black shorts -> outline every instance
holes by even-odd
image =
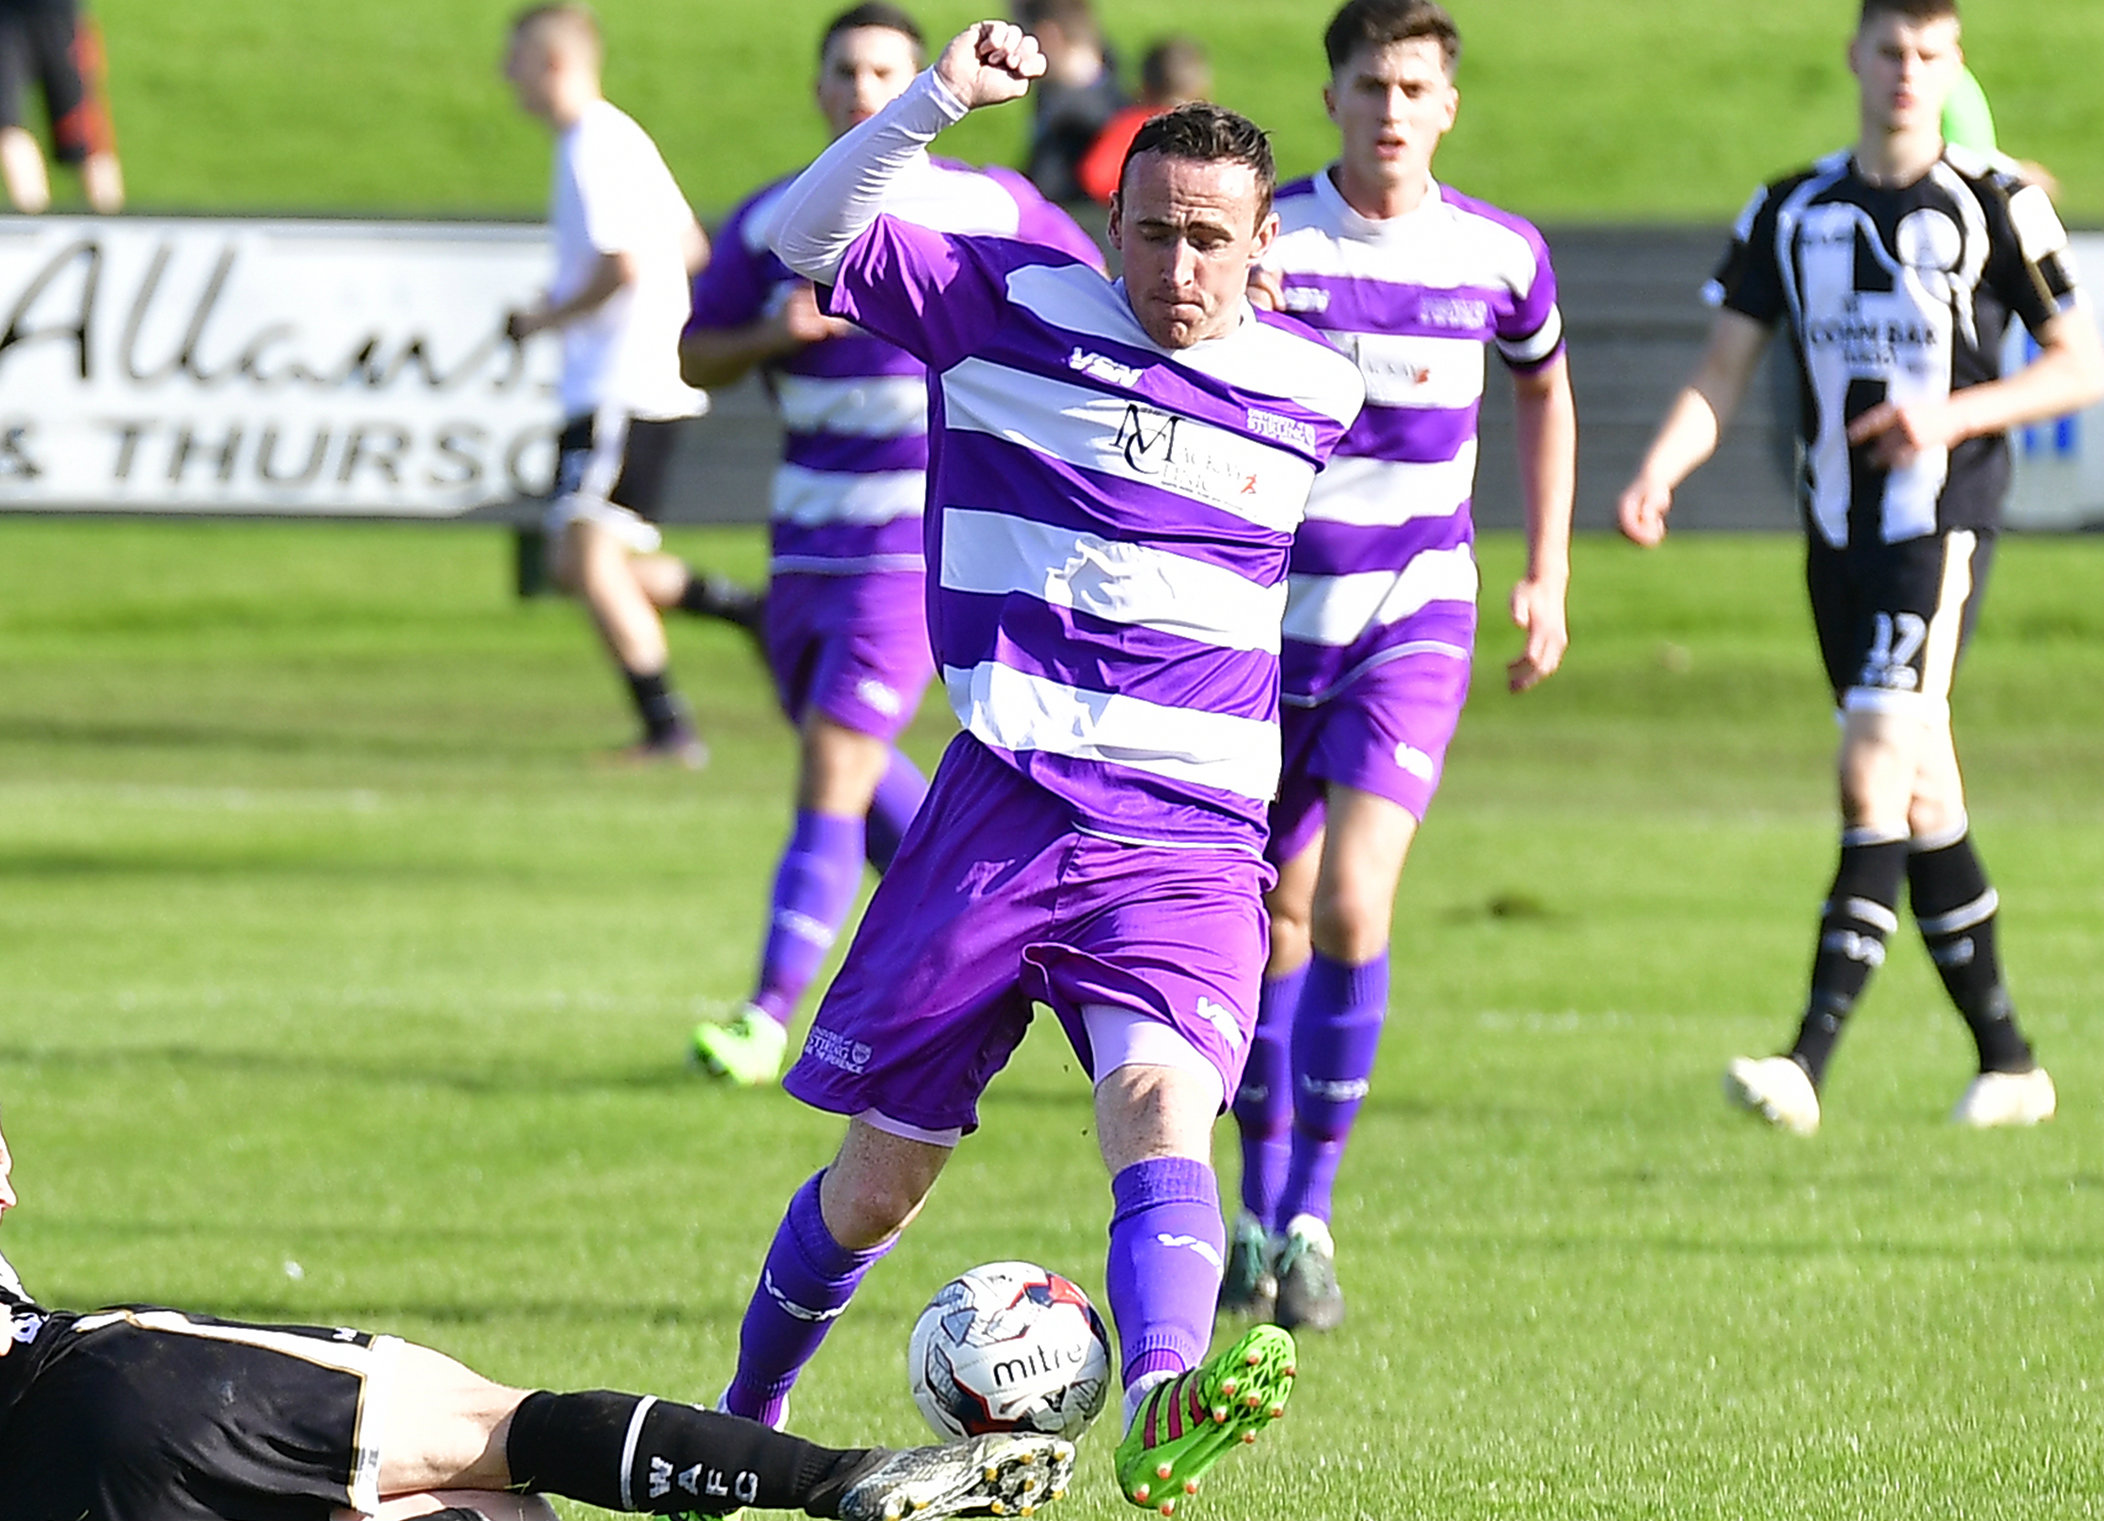
[[[79,164],[92,154],[114,152],[114,134],[103,96],[104,63],[100,35],[93,21],[71,7],[44,6],[0,11],[0,126],[27,127],[26,94],[31,83],[40,85],[53,138],[53,156],[62,163]]]
[[[386,1391],[394,1339],[324,1328],[259,1326],[141,1308],[82,1316],[36,1376],[0,1433],[0,1514],[8,1521],[324,1521],[335,1508],[377,1504],[378,1452],[358,1445],[361,1427]]]
[[[579,494],[625,508],[646,520],[654,522],[660,509],[670,460],[684,419],[650,419],[630,417],[603,437],[590,414],[567,420],[559,436],[553,495],[560,498]]]
[[[1837,707],[1846,711],[1890,709],[1925,700],[1942,709],[1948,702],[1958,661],[1972,634],[1983,598],[1995,540],[1992,532],[1953,530],[1908,540],[1832,547],[1816,532],[1808,534],[1806,580],[1821,652]]]

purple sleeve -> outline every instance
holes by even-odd
[[[1078,258],[1100,273],[1107,273],[1103,252],[1094,239],[1079,226],[1070,215],[1049,200],[1021,173],[999,166],[989,166],[982,171],[1011,195],[1018,209],[1017,240],[1055,249]]]
[[[742,328],[760,318],[774,289],[792,278],[779,260],[764,246],[756,251],[748,242],[748,223],[758,201],[758,197],[739,207],[712,243],[710,262],[693,278],[692,311],[684,333]]]
[[[1495,329],[1500,352],[1510,367],[1524,373],[1550,364],[1564,348],[1563,326],[1558,303],[1557,281],[1546,240],[1531,223],[1515,219],[1517,230],[1521,232],[1534,258],[1534,277],[1526,292],[1516,292],[1511,311],[1499,314]]]
[[[993,333],[1007,304],[1005,277],[1009,263],[996,256],[1002,241],[942,233],[908,223],[883,214],[850,245],[827,297],[827,309],[916,356],[935,371],[946,370],[971,352]]]

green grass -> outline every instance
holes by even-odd
[[[513,0],[372,0],[360,5],[286,5],[283,0],[97,0],[108,38],[114,109],[136,204],[171,209],[369,210],[537,215],[546,197],[546,138],[514,110],[495,70]],[[1855,105],[1843,51],[1855,8],[1844,0],[1779,0],[1766,6],[1702,7],[1618,0],[1456,1],[1466,40],[1463,117],[1442,153],[1441,172],[1455,184],[1542,220],[1727,220],[1756,185],[1854,137]],[[762,7],[719,0],[603,0],[610,93],[651,128],[696,207],[717,215],[764,178],[797,167],[823,144],[809,92],[814,41],[840,0],[791,0]],[[1992,98],[2005,148],[2055,169],[2074,220],[2104,221],[2104,101],[2090,77],[2104,48],[2104,6],[2031,2],[1970,7],[1968,54]],[[1322,115],[1320,31],[1334,7],[1261,0],[1123,0],[1099,7],[1129,66],[1162,33],[1192,31],[1214,54],[1217,97],[1273,128],[1285,171],[1307,173],[1331,156],[1335,134]],[[945,138],[945,150],[980,161],[1020,159],[1025,108],[1012,106],[971,121]],[[945,38],[981,11],[951,1],[915,8],[932,39]]]
[[[1979,837],[2003,895],[2018,1004],[2060,1081],[2067,1112],[2036,1134],[1956,1134],[1941,1121],[1968,1074],[1968,1047],[1916,946],[1900,942],[1835,1064],[1826,1131],[1809,1143],[1764,1132],[1723,1110],[1721,1063],[1786,1037],[1832,852],[1828,724],[1788,542],[1696,535],[1648,557],[1601,539],[1579,544],[1571,662],[1547,689],[1515,700],[1492,677],[1513,636],[1490,630],[1484,674],[1403,890],[1390,1032],[1339,1198],[1348,1326],[1307,1346],[1292,1416],[1190,1507],[1192,1517],[1476,1518],[2059,1518],[2104,1516],[2096,1262],[2104,1255],[2103,996],[2094,929],[2104,908],[2104,700],[2095,684],[2104,542],[2021,539],[2006,546],[1960,709]],[[504,1380],[713,1398],[729,1370],[738,1315],[783,1200],[826,1154],[838,1126],[773,1093],[719,1093],[681,1070],[684,1029],[745,991],[792,755],[749,655],[730,634],[679,627],[676,660],[717,746],[705,775],[610,774],[586,756],[626,736],[622,701],[573,608],[510,601],[498,535],[418,527],[0,523],[0,1088],[25,1200],[0,1239],[33,1288],[59,1304],[146,1298],[250,1318],[356,1323],[435,1342]],[[1049,1025],[1030,1038],[920,1221],[841,1324],[797,1396],[798,1427],[831,1441],[916,1438],[902,1361],[907,1321],[936,1283],[972,1261],[1034,1256],[1099,1291],[1106,1196],[1082,1079]],[[1069,1521],[1119,1517],[1103,1430],[1089,1439]],[[759,545],[746,532],[683,536],[690,552],[749,574]],[[1494,607],[1517,546],[1487,545]],[[912,743],[931,758],[946,726],[930,713]]]

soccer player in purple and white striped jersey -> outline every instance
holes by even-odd
[[[1281,878],[1268,899],[1272,939],[1258,1030],[1234,1105],[1243,1145],[1242,1203],[1222,1295],[1223,1308],[1323,1330],[1343,1315],[1329,1226],[1333,1183],[1372,1072],[1390,986],[1387,953],[1396,887],[1409,847],[1437,786],[1469,684],[1478,587],[1471,506],[1487,348],[1495,347],[1513,377],[1529,565],[1509,604],[1526,646],[1507,674],[1515,692],[1554,672],[1563,652],[1576,432],[1553,269],[1542,237],[1528,222],[1437,183],[1430,162],[1459,105],[1453,76],[1460,43],[1452,18],[1431,0],[1350,0],[1324,36],[1331,73],[1324,100],[1342,141],[1336,164],[1279,192],[1280,234],[1257,277],[1262,296],[1307,321],[1359,364],[1368,403],[1315,488],[1294,547],[1283,656],[1285,766],[1270,848]]]
[[[932,673],[925,616],[921,522],[927,459],[926,366],[900,346],[818,311],[810,281],[788,269],[766,244],[766,228],[790,178],[765,186],[737,208],[718,236],[715,257],[695,282],[693,311],[681,344],[683,373],[691,385],[722,386],[759,367],[786,425],[784,457],[773,481],[771,578],[763,642],[781,706],[802,737],[795,820],[774,880],[770,919],[753,996],[736,1020],[698,1025],[692,1039],[705,1071],[743,1086],[775,1081],[786,1045],[786,1026],[851,908],[866,859],[884,871],[926,790],[926,781],[894,742],[911,721]],[[888,212],[948,232],[1003,235],[1063,250],[1100,268],[1101,256],[1089,236],[1017,174],[921,159],[889,195]],[[922,35],[910,15],[891,4],[865,2],[836,16],[822,38],[815,98],[835,139],[871,117],[906,87],[922,64]]]
[[[929,139],[972,107],[1017,98],[1044,66],[1032,40],[1008,23],[984,22],[960,35],[900,99],[829,149],[783,197],[771,241],[785,262],[820,284],[825,308],[915,353],[929,368],[929,633],[943,682],[962,724],[784,1083],[805,1102],[849,1116],[840,1152],[790,1202],[747,1313],[725,1409],[770,1420],[860,1281],[919,1209],[1039,1004],[1049,1005],[1094,1083],[1099,1144],[1113,1180],[1106,1293],[1120,1337],[1128,1430],[1115,1464],[1126,1497],[1167,1510],[1222,1453],[1282,1411],[1293,1373],[1291,1336],[1267,1325],[1206,1358],[1225,1232],[1210,1157],[1211,1128],[1241,1070],[1264,957],[1265,819],[1278,777],[1278,655],[1289,551],[1313,479],[1362,406],[1359,372],[1301,323],[1251,308],[1245,281],[1274,235],[1270,146],[1258,128],[1218,106],[1188,105],[1154,119],[1135,138],[1109,224],[1125,273],[1115,284],[1075,257],[1005,238],[940,233],[882,213],[892,185],[915,174]]]

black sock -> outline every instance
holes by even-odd
[[[723,1515],[744,1505],[834,1515],[839,1494],[853,1474],[867,1465],[870,1451],[825,1448],[743,1418],[650,1397],[606,1391],[560,1394],[542,1391],[527,1396],[513,1416],[505,1450],[514,1488],[561,1495],[605,1509],[671,1515],[687,1512]]]
[[[1907,842],[1850,831],[1844,834],[1836,877],[1822,913],[1807,1005],[1792,1054],[1806,1069],[1815,1085],[1820,1083],[1842,1026],[1873,972],[1884,961],[1886,937],[1898,926],[1896,906],[1907,857]]]
[[[1996,929],[1998,901],[1966,831],[1953,840],[1915,851],[1909,857],[1907,873],[1912,907],[1924,942],[1950,996],[1969,1027],[1977,1046],[1980,1071],[2029,1071],[2035,1064],[2033,1053],[2018,1028],[1999,965]]]
[[[726,577],[699,571],[689,566],[687,581],[677,604],[683,611],[696,616],[719,619],[750,630],[758,629],[764,613],[765,591],[742,586]]]
[[[653,673],[624,672],[636,707],[644,726],[646,739],[652,741],[664,740],[690,726],[685,702],[670,686],[669,669]]]

